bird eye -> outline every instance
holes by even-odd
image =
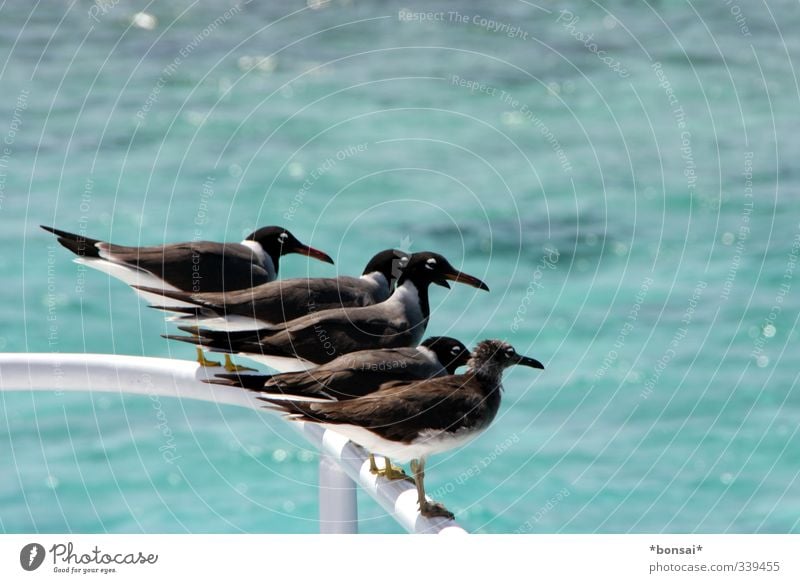
[[[283,243],[287,240],[288,236],[288,235],[285,231],[278,236],[278,239],[280,243]]]
[[[425,267],[430,270],[434,269],[437,263],[436,259],[434,258],[429,258],[426,262],[426,263]]]
[[[458,347],[454,347],[451,349],[451,353],[455,355],[460,353],[460,348]]]

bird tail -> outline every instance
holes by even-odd
[[[215,384],[242,388],[258,392],[262,392],[266,383],[271,379],[273,375],[252,374],[244,375],[235,373],[231,374],[218,374],[212,379],[206,379],[204,382]]]
[[[216,330],[199,326],[188,326],[178,326],[178,330],[218,343],[226,343],[232,346],[237,346],[250,345],[259,346],[263,343],[267,346],[272,331],[263,329],[249,330]]]
[[[198,308],[200,307],[200,303],[194,300],[192,296],[192,292],[188,292],[180,290],[172,290],[147,286],[137,285],[134,284],[130,286],[139,291],[183,302],[190,304],[197,304]],[[164,309],[170,311],[181,311],[171,306],[149,306],[158,309]]]
[[[199,317],[203,314],[203,308],[199,306],[194,307],[186,306],[151,305],[147,306],[153,309],[175,313],[181,315],[174,318],[178,320],[191,319]],[[168,321],[173,319],[168,317]],[[145,288],[149,290],[154,288]]]
[[[267,397],[258,397],[259,400],[268,404],[265,408],[282,413],[287,419],[295,421],[301,421],[322,422],[326,421],[326,415],[320,411],[314,409],[314,402],[300,401]]]
[[[204,338],[216,341],[226,340],[232,343],[249,342],[260,342],[268,338],[268,331],[256,330],[231,331],[215,330],[198,326],[178,326],[179,330]]]
[[[241,388],[270,397],[275,397],[279,396],[288,397],[293,401],[298,400],[306,402],[329,402],[333,399],[325,396],[297,391],[293,391],[291,387],[283,387],[267,386],[270,380],[274,377],[283,375],[274,375],[248,374],[242,375],[236,373],[232,374],[216,374],[215,378],[203,379],[202,382],[211,384]]]
[[[290,396],[316,399],[333,400],[338,400],[338,396],[335,391],[331,392],[326,385],[329,375],[325,373],[317,373],[306,371],[290,372],[273,375],[265,379],[263,386],[263,391]]]
[[[220,340],[216,340],[194,335],[190,335],[186,336],[173,334],[163,334],[162,337],[166,339],[184,342],[197,346],[201,346],[207,349],[215,352],[230,353],[240,352],[240,350]]]
[[[60,244],[74,253],[82,257],[100,258],[99,251],[96,245],[102,241],[86,237],[82,235],[71,233],[44,225],[40,225],[41,228],[55,235]]]
[[[230,353],[242,353],[278,356],[286,356],[282,352],[270,350],[268,339],[260,337],[256,331],[223,331],[211,330],[194,326],[178,326],[179,330],[191,334],[186,336],[168,334],[162,336],[167,339],[185,342],[201,346],[215,352]]]
[[[262,352],[258,344],[243,342],[233,342],[226,338],[211,338],[195,335],[190,335],[186,336],[173,334],[165,334],[161,337],[171,340],[179,341],[202,347],[213,352],[227,353],[231,354],[242,353],[259,354]]]

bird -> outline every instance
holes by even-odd
[[[418,252],[413,254],[402,271],[395,290],[387,300],[371,306],[333,309],[320,311],[289,321],[283,326],[273,326],[255,331],[223,332],[194,327],[178,327],[185,332],[190,332],[191,336],[165,335],[166,338],[197,344],[211,350],[226,353],[237,353],[287,372],[303,370],[329,362],[338,356],[365,349],[410,347],[418,345],[424,334],[430,314],[429,287],[431,283],[450,288],[448,281],[463,283],[482,290],[490,290],[480,279],[457,270],[441,254],[430,252]]]
[[[383,384],[378,390],[364,396],[342,401],[316,402],[279,398],[280,394],[259,397],[269,408],[281,412],[290,420],[314,423],[343,435],[372,453],[389,457],[400,462],[410,462],[417,490],[419,510],[423,516],[453,518],[453,514],[441,504],[427,500],[424,487],[424,468],[428,457],[466,444],[488,428],[499,410],[502,390],[502,376],[505,369],[513,365],[544,369],[544,365],[538,360],[519,354],[511,344],[502,340],[482,340],[473,351],[464,374],[441,376],[419,381],[396,381]]]
[[[208,329],[230,331],[257,330],[266,325],[283,323],[305,315],[311,312],[339,307],[351,307],[372,305],[387,300],[402,267],[408,259],[408,254],[400,250],[388,249],[375,254],[367,264],[360,277],[342,276],[331,278],[295,278],[270,282],[246,289],[224,292],[193,293],[185,291],[162,291],[154,288],[140,287],[142,291],[165,295],[169,299],[181,301],[182,306],[152,305],[154,308],[178,313],[170,319],[176,321],[192,321],[197,325]]]
[[[253,374],[218,374],[206,382],[243,388],[258,392],[280,393],[284,395],[332,400],[347,400],[367,395],[379,389],[382,384],[396,380],[421,380],[437,376],[452,375],[456,369],[467,364],[471,353],[464,344],[453,338],[442,336],[431,336],[416,347],[390,348],[357,351],[340,356],[329,362],[304,371],[271,375]]]
[[[375,392],[386,382],[402,380],[410,381],[455,374],[456,369],[467,364],[471,353],[463,343],[451,337],[434,336],[426,339],[416,348],[394,348],[359,351],[340,356],[332,361],[306,371],[273,375],[258,375],[218,374],[205,382],[244,388],[261,393],[278,393],[289,396],[332,400],[349,400]],[[391,480],[408,478],[402,469],[392,465],[389,458],[384,459],[385,469],[379,469],[373,457],[370,453],[370,471]]]
[[[40,224],[42,229],[54,234],[60,244],[77,255],[76,262],[104,272],[132,286],[146,286],[160,290],[176,290],[194,292],[216,292],[247,288],[274,280],[278,273],[280,256],[292,253],[299,253],[330,264],[334,263],[330,256],[319,250],[301,243],[291,232],[279,226],[262,227],[251,233],[240,243],[225,243],[205,241],[194,241],[143,247],[122,246],[72,233]],[[139,295],[150,301],[159,301],[163,296],[133,288]],[[205,359],[198,347],[198,362],[206,367],[220,364]],[[228,357],[225,368],[234,368]]]

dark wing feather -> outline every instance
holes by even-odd
[[[102,241],[86,237],[82,235],[72,233],[64,231],[51,227],[40,225],[41,228],[56,235],[60,244],[77,255],[84,257],[91,257],[95,258],[99,257],[97,245],[103,243]]]
[[[366,395],[376,391],[386,382],[399,379],[406,382],[425,379],[439,373],[440,369],[434,366],[414,348],[398,348],[396,349],[370,350],[359,351],[339,357],[330,362],[306,371],[274,375],[264,385],[264,391],[301,396],[331,398],[338,400],[346,400]]]
[[[264,385],[271,377],[271,375],[251,374],[241,375],[237,373],[231,374],[218,374],[213,378],[203,380],[207,383],[238,387],[256,391],[262,390]]]
[[[395,322],[381,317],[380,313],[365,313],[353,312],[349,310],[370,310],[371,307],[325,311],[319,314],[313,314],[288,323],[287,328],[261,340],[260,345],[264,354],[274,354],[286,356],[297,356],[316,363],[326,363],[343,354],[373,348],[388,348],[410,346],[416,341],[416,335],[402,322]],[[353,315],[358,315],[357,320],[353,319]]]
[[[329,309],[373,305],[379,298],[375,298],[370,287],[359,279],[350,277],[337,278],[298,278],[271,282],[245,289],[223,293],[207,293],[191,294],[190,301],[206,308],[206,314],[218,316],[239,315],[270,323],[283,323],[312,313]]]
[[[285,412],[298,414],[305,420],[334,424],[342,424],[362,426],[389,440],[408,442],[417,436],[420,428],[436,430],[453,431],[460,427],[478,427],[490,422],[499,405],[499,398],[485,397],[476,385],[476,379],[470,375],[456,375],[385,388],[376,393],[353,400],[327,403],[305,403],[261,398],[275,406],[282,407]],[[486,407],[493,409],[491,415],[486,415]]]
[[[162,246],[136,247],[121,246],[107,243],[99,243],[98,247],[108,259],[147,271],[159,277],[180,290],[195,292],[213,292],[246,288],[268,282],[268,274],[251,249],[241,244],[206,242],[187,242]]]

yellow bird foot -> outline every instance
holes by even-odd
[[[390,467],[392,468],[386,468],[378,471],[376,475],[382,476],[386,479],[391,481],[400,480],[404,480],[409,481],[413,483],[415,481],[409,476],[408,476],[402,468],[395,466]]]
[[[454,519],[454,514],[445,508],[442,504],[434,502],[426,502],[420,509],[420,513],[424,516],[429,518],[438,517],[443,517],[449,519]]]
[[[229,372],[237,372],[252,371],[256,371],[256,369],[251,368],[244,366],[235,364],[232,360],[229,355],[226,354],[224,360],[224,368]]]
[[[375,475],[379,475],[381,471],[378,467],[375,460],[374,456],[371,453],[369,456],[370,467],[369,470],[371,474]]]
[[[391,481],[400,480],[407,480],[413,482],[415,481],[405,473],[402,467],[396,466],[392,464],[389,458],[384,458],[384,462],[385,466],[384,469],[376,469],[373,473],[377,475],[382,476],[386,479]]]
[[[222,366],[222,363],[215,361],[210,360],[206,358],[202,350],[198,346],[197,351],[197,361],[200,366],[205,367],[218,367]]]

